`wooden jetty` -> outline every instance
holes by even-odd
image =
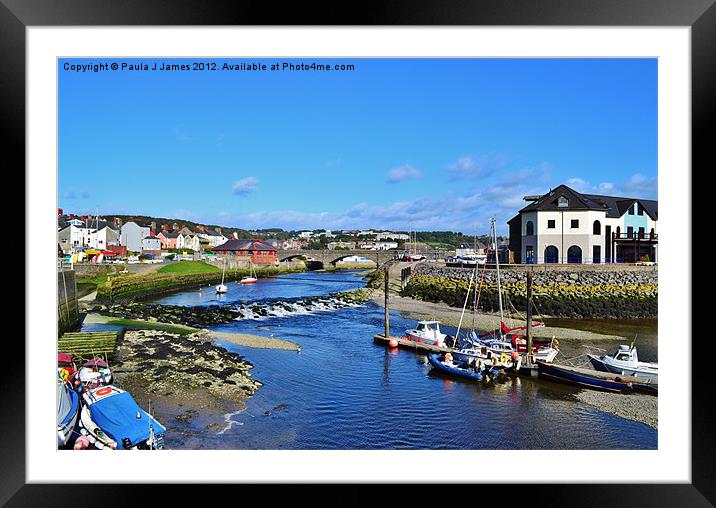
[[[95,354],[110,357],[114,355],[120,331],[103,331],[101,332],[69,332],[62,335],[58,340],[58,352],[69,353],[77,357],[87,359],[92,358]]]
[[[388,345],[391,339],[397,340],[399,347],[402,347],[412,349],[416,351],[427,352],[454,352],[454,349],[443,346],[437,346],[425,343],[421,343],[399,337],[391,336],[386,336],[383,334],[374,335],[374,341]]]

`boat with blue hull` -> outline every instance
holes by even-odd
[[[77,422],[80,405],[78,394],[74,391],[69,383],[63,380],[58,380],[57,387],[57,442],[60,447],[66,446],[72,437]]]
[[[587,388],[621,393],[634,391],[635,385],[643,383],[643,380],[627,376],[623,376],[615,374],[602,372],[594,370],[562,365],[557,365],[539,361],[537,361],[539,376],[546,379]]]
[[[505,374],[504,370],[497,367],[488,365],[482,362],[478,361],[474,363],[470,362],[455,361],[450,353],[443,354],[429,353],[427,356],[431,365],[443,373],[446,374],[476,381],[480,381],[484,379],[488,380]]]

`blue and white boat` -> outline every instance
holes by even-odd
[[[636,378],[598,371],[594,370],[547,363],[539,360],[537,363],[540,377],[554,381],[570,384],[582,387],[614,392],[629,392],[633,391],[638,380]]]
[[[483,379],[483,373],[484,367],[477,364],[469,365],[464,362],[455,362],[448,352],[446,355],[440,355],[433,353],[428,353],[428,359],[432,366],[444,373],[474,380],[479,381]]]
[[[615,352],[609,355],[596,356],[591,354],[587,355],[595,369],[605,372],[608,372],[640,378],[650,383],[658,383],[658,364],[651,362],[643,362],[639,361],[636,347],[627,345],[620,345]]]
[[[79,411],[79,396],[65,380],[58,380],[57,387],[57,442],[59,447],[66,446],[70,439],[75,428],[77,422]]]
[[[93,389],[83,394],[85,404],[80,413],[80,433],[89,437],[89,442],[99,449],[160,449],[164,447],[164,434],[167,429],[145,411],[139,407],[129,393],[113,385],[109,385]]]

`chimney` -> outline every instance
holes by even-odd
[[[238,240],[238,235],[236,231],[234,231],[233,234],[233,238],[237,240]]]
[[[177,223],[173,223],[172,228],[175,231],[179,230],[178,224]]]
[[[219,227],[215,228],[215,232],[216,231],[220,234],[222,233],[221,228],[217,228]]]
[[[156,232],[156,222],[152,221],[150,225],[150,230],[152,233]]]

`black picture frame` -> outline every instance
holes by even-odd
[[[497,0],[478,2],[464,0],[450,2],[407,0],[379,2],[365,1],[342,5],[314,3],[289,3],[279,8],[269,2],[245,1],[227,4],[202,0],[146,0],[130,1],[96,0],[0,0],[0,90],[3,158],[17,161],[15,167],[25,167],[25,28],[33,26],[188,25],[456,25],[605,26],[691,26],[692,60],[692,144],[693,167],[714,168],[713,145],[716,133],[711,120],[716,110],[716,10],[713,0]],[[710,383],[708,370],[695,368],[704,362],[699,350],[692,341],[692,484],[656,484],[520,485],[510,486],[510,499],[538,499],[550,506],[713,506],[716,501],[716,451],[714,447],[714,420],[707,402]],[[13,359],[1,378],[4,407],[0,426],[3,443],[0,503],[10,506],[30,506],[60,503],[77,506],[122,505],[160,496],[163,504],[182,499],[188,502],[188,486],[72,485],[25,485],[25,347],[17,340],[11,345],[5,342]],[[342,494],[351,504],[369,502],[370,497],[362,492],[357,494]],[[273,487],[263,494],[275,502],[282,491]],[[436,489],[425,486],[420,492],[424,504]],[[211,495],[235,494],[237,489],[226,486]],[[290,491],[293,497],[302,497],[304,489],[294,485]],[[628,464],[614,464],[615,468],[629,476]],[[134,493],[129,499],[124,495],[129,489]],[[78,472],[77,481],[81,482],[84,475]],[[566,463],[565,469],[579,465]]]

